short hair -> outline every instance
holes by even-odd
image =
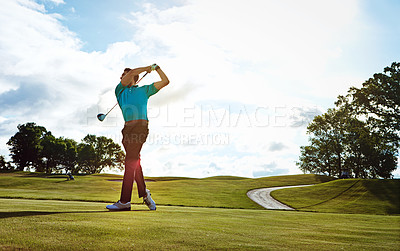
[[[136,83],[138,81],[139,77],[139,75],[135,75],[134,78],[134,82]],[[129,68],[125,68],[124,71],[124,73],[129,71],[133,69]]]

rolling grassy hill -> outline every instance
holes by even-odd
[[[372,214],[400,214],[400,180],[372,180],[350,179],[344,180],[336,180],[321,184],[309,187],[285,189],[273,191],[271,195],[280,201],[298,210],[306,211],[325,212],[357,213]]]
[[[314,184],[333,180],[329,176],[309,175],[294,175],[270,177],[255,179],[227,176],[220,176],[201,179],[174,177],[164,177],[146,178],[153,182],[147,182],[147,187],[151,190],[152,196],[158,205],[168,205],[202,207],[239,208],[252,209],[262,209],[262,207],[250,200],[246,195],[247,191],[255,188],[290,185]],[[29,173],[17,172],[19,173],[0,174],[0,198],[52,199],[57,200],[87,201],[104,202],[113,202],[118,201],[121,187],[121,183],[116,181],[121,180],[122,176],[103,174],[97,175],[75,176],[75,181],[66,181],[66,176],[60,175],[47,175],[35,173]],[[143,203],[137,197],[137,193],[135,189],[133,192],[133,203]]]
[[[284,203],[298,210],[305,211],[341,213],[394,214],[400,214],[400,180],[364,180],[358,179],[336,180],[326,176],[308,174],[306,175],[294,175],[267,177],[255,179],[230,176],[219,176],[200,179],[180,177],[158,177],[148,178],[147,186],[152,192],[152,196],[158,205],[221,208],[252,209],[262,209],[262,207],[255,203],[246,196],[247,191],[258,188],[310,184],[318,184],[314,186],[277,190],[272,192],[272,196]],[[17,172],[0,174],[0,198],[17,198],[104,202],[114,202],[119,199],[122,176],[106,174],[76,176],[76,181],[67,181],[65,175],[47,175],[40,173]],[[141,200],[137,198],[136,185],[133,192],[133,203],[140,204]]]

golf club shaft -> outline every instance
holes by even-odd
[[[115,107],[115,105],[116,107],[118,103],[116,103],[105,115],[104,117],[106,117]]]
[[[116,105],[117,107],[118,101],[105,115],[104,117],[106,117],[115,107]],[[136,83],[137,84],[150,72],[146,72]]]

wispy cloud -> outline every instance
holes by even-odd
[[[104,90],[111,90],[118,82],[119,72],[125,65],[124,60],[138,51],[138,47],[128,41],[116,43],[109,46],[107,51],[87,53],[80,50],[82,43],[77,37],[77,35],[62,24],[56,15],[46,13],[44,5],[31,1],[25,1],[2,1],[0,9],[0,22],[7,25],[0,26],[0,58],[0,84],[0,101],[2,109],[0,113],[0,126],[5,129],[4,134],[0,135],[2,146],[13,135],[9,132],[15,131],[17,125],[32,121],[44,126],[57,134],[77,139],[89,132],[97,132],[101,130],[95,127],[91,129],[87,122],[88,108],[96,104]],[[5,147],[1,147],[1,154],[6,154]],[[105,101],[103,105],[109,105]]]
[[[336,1],[332,2],[320,1],[250,1],[245,4],[241,1],[188,1],[187,4],[162,10],[151,4],[146,4],[141,11],[134,12],[126,20],[132,24],[135,31],[133,41],[142,48],[140,55],[142,61],[146,58],[154,59],[164,67],[172,80],[170,85],[179,90],[189,88],[182,83],[189,82],[196,87],[195,91],[186,90],[187,99],[162,99],[168,102],[169,117],[161,115],[153,119],[160,124],[166,123],[167,118],[176,122],[181,133],[206,132],[207,122],[211,122],[211,130],[228,133],[230,137],[229,146],[213,147],[214,152],[198,159],[199,148],[185,148],[181,145],[177,145],[174,151],[183,152],[191,159],[181,156],[175,157],[185,163],[197,163],[191,166],[192,172],[201,175],[201,169],[208,169],[208,174],[228,172],[248,176],[262,173],[274,173],[273,168],[282,173],[299,172],[295,165],[299,144],[305,143],[305,127],[312,117],[321,113],[324,108],[308,97],[315,95],[329,97],[332,101],[336,96],[323,91],[326,86],[323,78],[329,78],[327,63],[341,57],[342,52],[340,40],[342,36],[357,36],[357,21],[358,1]],[[172,133],[177,128],[165,128],[156,125],[155,130],[161,130],[165,133]],[[350,82],[337,78],[336,89],[341,85],[348,88]],[[165,156],[159,154],[158,159],[167,159],[172,150],[163,152]],[[265,164],[274,162],[274,166],[269,170],[263,169]],[[211,163],[215,164],[220,169],[210,168]],[[174,166],[174,162],[169,160],[169,166]],[[174,174],[179,175],[179,167]]]

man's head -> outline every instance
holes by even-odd
[[[122,74],[120,78],[121,79],[131,70],[133,69],[129,68],[125,68],[123,73]],[[139,75],[135,75],[133,79],[133,83],[136,83],[138,81]]]

